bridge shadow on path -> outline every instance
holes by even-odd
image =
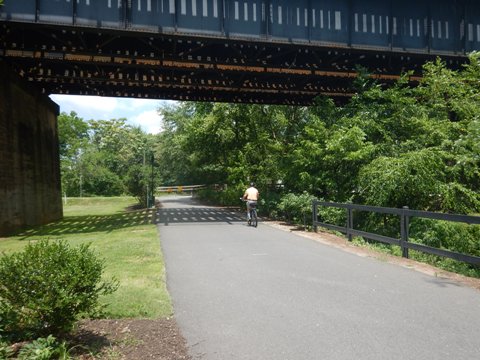
[[[178,224],[232,224],[240,222],[246,222],[246,214],[237,207],[221,207],[209,206],[204,203],[198,202],[196,198],[191,196],[174,195],[160,198],[159,201],[160,206],[157,209],[155,219],[156,224],[163,226]]]
[[[245,222],[245,214],[239,211],[235,208],[216,208],[198,204],[189,197],[179,198],[161,200],[161,202],[165,207],[146,209],[142,209],[106,215],[97,215],[67,216],[60,220],[45,225],[26,228],[10,235],[19,237],[19,240],[29,240],[33,236],[60,236],[70,234],[92,233],[99,232],[109,232],[120,229],[143,225],[155,224],[166,225],[178,223],[188,224],[189,223],[211,223],[232,224],[236,222]]]
[[[176,208],[172,207],[173,208],[162,208],[158,209],[156,219],[157,224],[167,226],[171,224],[187,224],[210,223],[232,224],[238,222],[245,222],[245,215],[233,209],[202,207],[181,208],[183,207]]]

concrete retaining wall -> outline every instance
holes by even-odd
[[[59,107],[45,95],[34,89],[11,71],[0,61],[0,237],[27,226],[44,224],[62,218],[63,214],[61,192],[57,124],[57,118],[59,111]]]

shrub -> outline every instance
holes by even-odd
[[[286,219],[293,222],[298,223],[302,223],[306,226],[307,222],[311,224],[312,212],[312,203],[314,199],[314,196],[307,193],[308,192],[303,192],[303,194],[299,195],[291,193],[285,194],[281,199],[278,205],[278,209],[285,214]]]
[[[3,334],[13,339],[31,339],[51,334],[60,336],[71,330],[75,322],[83,316],[95,314],[101,309],[98,302],[99,296],[112,293],[118,288],[117,280],[102,281],[101,277],[105,264],[95,256],[89,245],[81,245],[76,248],[70,247],[65,241],[51,242],[44,240],[37,243],[31,243],[21,252],[5,255],[0,258],[0,319]]]
[[[340,226],[345,226],[347,218],[346,213],[346,209],[340,208],[330,207],[318,206],[318,217],[320,221],[329,224]]]
[[[259,201],[260,205],[258,209],[259,213],[275,219],[278,218],[278,205],[281,199],[282,195],[279,193],[274,191],[270,191],[266,190],[264,194],[262,193]]]
[[[220,195],[220,204],[230,206],[239,204],[239,198],[242,197],[245,189],[242,188],[238,186],[231,186],[220,192],[219,197]]]
[[[197,197],[201,200],[210,204],[219,204],[220,202],[220,194],[219,192],[215,190],[210,188],[205,188],[207,189],[202,189],[197,191]]]

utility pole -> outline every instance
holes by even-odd
[[[151,206],[155,206],[154,193],[154,155],[152,151],[151,154],[151,183],[150,181],[151,189],[151,198],[152,202]]]
[[[82,189],[83,183],[83,175],[80,175],[80,197],[83,197],[83,187]]]
[[[146,174],[145,168],[146,166],[146,150],[144,146],[143,148],[143,166],[142,177],[142,181],[144,180],[143,177],[144,174]],[[146,183],[146,207],[149,208],[149,191],[148,182],[144,182]]]

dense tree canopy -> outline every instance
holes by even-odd
[[[65,194],[69,196],[102,195],[120,195],[128,193],[137,197],[141,203],[146,204],[147,192],[148,187],[152,188],[152,182],[157,183],[158,176],[152,173],[152,165],[154,148],[157,141],[154,135],[146,134],[138,127],[132,127],[126,123],[126,119],[98,120],[83,121],[73,112],[69,114],[63,113],[58,118],[62,179],[62,187]]]

